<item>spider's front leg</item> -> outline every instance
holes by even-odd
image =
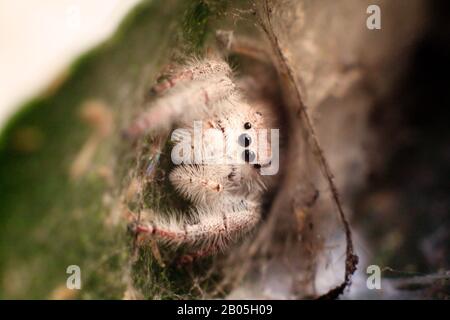
[[[201,72],[196,69],[184,72],[192,75],[186,79],[191,81],[182,81],[178,83],[174,80],[170,81],[171,85],[166,88],[174,87],[166,94],[154,101],[149,109],[138,116],[126,130],[124,134],[127,138],[136,139],[150,131],[165,130],[169,129],[177,121],[188,121],[202,118],[208,110],[220,101],[232,95],[235,90],[235,85],[229,76],[229,72],[216,66],[201,69]],[[203,64],[209,65],[210,61]]]
[[[257,203],[240,198],[229,199],[228,203],[217,204],[213,207],[200,207],[194,210],[190,213],[197,218],[196,224],[191,224],[175,219],[164,219],[160,218],[151,222],[142,222],[134,227],[135,232],[151,237],[161,243],[174,247],[184,246],[194,253],[191,256],[196,257],[210,255],[225,249],[231,244],[250,232],[261,219],[260,207]]]
[[[222,60],[209,60],[205,62],[195,61],[189,64],[188,66],[175,71],[167,75],[164,80],[156,84],[151,88],[151,92],[155,94],[159,94],[163,93],[178,84],[188,81],[201,80],[205,80],[214,75],[218,75],[231,76],[232,70],[226,62]]]

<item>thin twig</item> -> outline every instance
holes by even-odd
[[[298,108],[297,115],[303,120],[307,134],[312,138],[307,140],[309,141],[313,150],[316,155],[319,162],[319,166],[330,188],[333,200],[337,208],[340,219],[342,221],[346,238],[346,250],[345,277],[343,282],[338,286],[332,289],[327,293],[319,297],[319,299],[334,299],[341,295],[345,289],[351,282],[351,277],[355,271],[358,262],[358,258],[354,253],[351,229],[344,212],[334,180],[333,174],[315,133],[314,127],[300,93],[299,85],[296,79],[294,70],[291,67],[280,45],[279,39],[275,33],[272,24],[272,9],[269,4],[269,0],[265,0],[263,4],[263,12],[260,11],[260,24],[263,30],[267,35],[272,46],[275,51],[279,64],[280,70],[291,84],[294,90],[294,96],[298,104]]]

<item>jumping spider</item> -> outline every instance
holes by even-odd
[[[133,230],[139,234],[175,248],[181,245],[193,253],[185,257],[192,258],[210,255],[226,249],[231,244],[250,233],[261,219],[263,193],[272,187],[277,175],[262,175],[261,170],[270,165],[274,155],[272,148],[274,142],[270,138],[262,153],[256,146],[258,137],[255,133],[260,129],[278,128],[278,115],[274,108],[273,102],[266,98],[267,84],[262,85],[264,76],[259,79],[252,77],[235,78],[229,64],[221,58],[216,57],[193,61],[177,68],[163,81],[155,85],[151,90],[157,97],[146,111],[139,115],[126,130],[126,135],[131,138],[140,138],[146,134],[169,130],[176,125],[187,129],[185,136],[195,133],[193,121],[201,120],[203,125],[201,133],[202,142],[201,153],[221,151],[216,138],[206,134],[206,129],[218,129],[236,152],[240,152],[242,163],[226,163],[230,156],[219,154],[214,164],[202,162],[191,164],[182,163],[174,167],[169,176],[170,181],[180,195],[192,202],[194,208],[187,214],[180,213],[156,214],[152,221],[140,221],[134,224]],[[194,221],[186,217],[194,217]]]

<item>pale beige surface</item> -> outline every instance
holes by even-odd
[[[123,17],[139,0],[4,0],[0,0],[0,128],[4,125],[6,120],[17,108],[22,103],[46,88],[68,65],[76,56],[100,42],[113,32]]]

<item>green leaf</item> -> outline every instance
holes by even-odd
[[[202,52],[209,29],[209,18],[220,16],[225,7],[225,1],[194,1],[156,0],[142,2],[125,20],[111,39],[81,57],[70,67],[61,83],[27,104],[9,121],[0,138],[0,298],[122,298],[132,278],[148,297],[175,297],[168,291],[158,291],[153,280],[163,282],[166,287],[175,286],[177,294],[188,294],[187,289],[171,278],[179,274],[175,270],[167,271],[153,266],[152,258],[143,253],[139,259],[145,264],[140,268],[130,268],[130,239],[127,235],[125,218],[116,223],[110,222],[122,214],[117,195],[129,181],[129,173],[133,168],[133,148],[120,138],[120,131],[142,105],[147,90],[156,79],[158,70],[172,57]],[[114,120],[114,130],[98,144],[82,175],[74,178],[70,173],[77,157],[95,133],[95,129],[79,115],[88,101],[100,101]],[[70,265],[77,265],[81,267],[82,289],[73,291],[66,290],[66,268]]]

